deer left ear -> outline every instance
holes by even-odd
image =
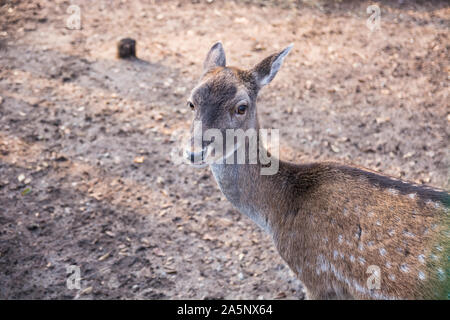
[[[269,56],[256,65],[251,71],[253,73],[260,88],[266,85],[271,82],[277,73],[281,66],[285,58],[291,50],[293,46],[293,43],[287,47],[283,50],[279,52]]]
[[[221,43],[222,42],[218,42],[213,45],[208,53],[203,65],[203,72],[205,73],[217,67],[225,67],[226,63],[226,61],[225,52]]]

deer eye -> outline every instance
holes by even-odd
[[[196,109],[195,108],[194,104],[190,101],[187,102],[188,107],[192,110]]]
[[[245,113],[247,109],[247,105],[245,104],[242,104],[238,105],[238,106],[236,110],[236,113],[241,115],[245,114]]]

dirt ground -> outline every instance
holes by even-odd
[[[262,127],[280,128],[282,159],[303,162],[330,160],[352,163],[408,180],[449,189],[450,110],[449,103],[449,47],[450,7],[447,1],[381,1],[381,30],[370,31],[366,25],[368,2],[364,1],[68,1],[0,1],[0,298],[5,299],[220,299],[303,299],[302,285],[277,254],[270,238],[249,219],[237,212],[221,194],[209,170],[174,164],[169,153],[179,144],[175,138],[189,127],[192,115],[186,106],[186,99],[201,73],[201,65],[210,46],[217,40],[223,41],[229,65],[249,67],[292,42],[296,44],[274,81],[262,91],[258,101]],[[123,37],[136,38],[139,61],[116,60],[116,42]],[[80,5],[82,30],[71,30],[66,28],[69,4]],[[69,289],[66,285],[69,265],[80,266],[81,289]]]

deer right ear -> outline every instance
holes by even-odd
[[[277,53],[271,55],[266,58],[254,67],[251,71],[253,73],[260,88],[267,84],[271,82],[277,73],[281,66],[285,58],[291,50],[294,44],[291,44],[283,50]]]
[[[226,63],[226,61],[225,52],[221,43],[222,42],[218,42],[213,45],[208,53],[203,65],[203,72],[205,73],[217,67],[225,67]]]

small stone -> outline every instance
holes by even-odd
[[[115,237],[115,234],[114,233],[110,231],[107,231],[104,233],[111,237]]]
[[[406,153],[403,157],[405,159],[412,158],[410,157],[414,156],[415,152],[410,152]]]
[[[124,38],[119,41],[118,46],[118,58],[124,59],[129,58],[136,58],[136,42],[134,39],[128,38]]]
[[[134,163],[138,163],[139,164],[144,162],[145,158],[144,156],[139,156],[134,158]]]
[[[17,179],[18,179],[19,182],[21,182],[25,180],[25,175],[24,174],[20,174]]]
[[[340,152],[340,150],[337,146],[333,145],[331,145],[331,148],[333,152],[338,153]]]
[[[378,117],[380,118],[376,118],[376,122],[377,124],[381,124],[387,122],[391,121],[390,120],[390,118],[388,117]]]
[[[157,178],[157,183],[160,184],[164,184],[164,178],[163,178],[159,176]]]

